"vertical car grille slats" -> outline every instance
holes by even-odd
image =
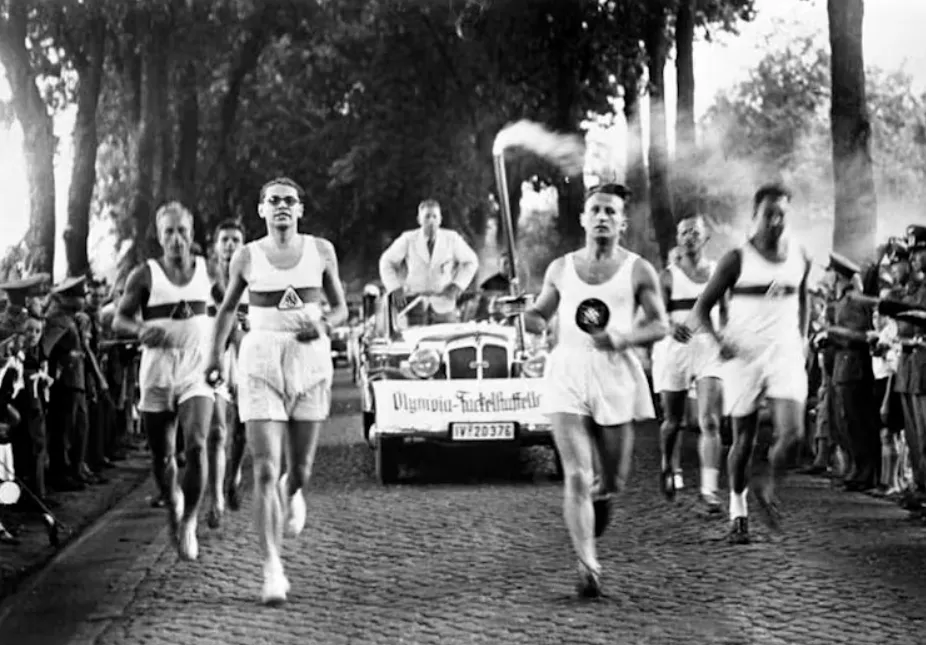
[[[452,348],[448,353],[449,378],[466,379],[473,379],[477,378],[477,352],[476,347],[470,346]]]
[[[474,340],[473,344],[459,345],[455,344],[450,346],[447,351],[447,378],[456,379],[499,378],[506,378],[510,377],[508,350],[504,345],[489,343],[484,344]]]
[[[483,372],[483,378],[506,378],[509,376],[508,351],[506,347],[493,344],[485,344],[482,348]]]

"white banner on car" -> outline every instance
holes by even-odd
[[[412,430],[424,430],[447,429],[452,424],[463,423],[474,426],[472,436],[454,436],[455,439],[479,439],[506,438],[508,424],[547,424],[549,419],[542,411],[542,380],[516,379],[471,380],[467,379],[417,381],[404,380],[377,381],[372,384],[376,411],[376,422],[379,427]]]

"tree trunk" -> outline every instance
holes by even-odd
[[[675,243],[675,225],[672,204],[668,151],[667,116],[666,117],[664,72],[668,50],[668,40],[666,36],[667,12],[664,6],[652,4],[644,35],[644,44],[648,61],[650,120],[650,142],[648,160],[650,187],[650,197],[651,217],[656,236],[661,262],[665,263],[669,252]]]
[[[74,157],[68,199],[68,225],[65,234],[65,246],[69,276],[85,275],[90,268],[87,245],[89,230],[91,203],[96,180],[96,163],[98,144],[97,122],[96,118],[102,83],[106,38],[106,21],[102,15],[92,17],[81,50],[72,55],[79,74],[79,83],[77,91],[77,111],[73,133]]]
[[[220,220],[234,216],[228,198],[230,192],[231,162],[235,146],[234,138],[237,110],[245,79],[254,70],[274,28],[271,4],[267,3],[263,9],[252,16],[246,37],[237,53],[228,73],[227,90],[221,101],[219,111],[219,132],[216,154],[211,168],[206,174],[205,184],[214,184],[217,201],[215,208]]]
[[[695,124],[695,85],[693,51],[695,16],[697,0],[680,0],[676,20],[676,63],[677,85],[676,144],[676,157],[680,159],[688,159],[696,145]]]
[[[696,139],[694,106],[695,88],[693,49],[695,18],[697,0],[680,0],[676,16],[675,39],[676,45],[677,106],[675,136],[675,161],[673,167],[675,203],[678,212],[687,212],[697,208],[698,185],[694,170],[696,162]]]
[[[627,206],[628,228],[624,243],[632,250],[652,262],[658,261],[658,252],[649,218],[649,190],[646,164],[643,147],[643,129],[639,111],[639,79],[627,78],[623,83],[624,116],[627,124],[626,171],[625,181],[632,194]]]
[[[831,48],[832,82],[831,122],[835,192],[835,219],[833,249],[859,262],[872,258],[876,244],[877,204],[869,143],[871,128],[867,111],[862,34],[864,8],[862,0],[828,0],[829,35]]]
[[[170,26],[163,21],[153,19],[142,56],[142,89],[141,112],[137,140],[135,161],[136,169],[136,183],[131,210],[136,243],[133,247],[134,260],[137,261],[156,248],[153,216],[158,205],[157,184],[160,167],[158,163],[161,137],[168,118],[164,112],[167,106],[166,97],[169,90],[166,71],[168,63],[166,55]]]
[[[0,22],[0,61],[6,70],[11,89],[14,114],[22,127],[24,139],[23,147],[30,200],[29,223],[25,241],[29,254],[27,271],[53,274],[55,247],[55,188],[54,159],[56,144],[52,121],[36,82],[36,75],[31,66],[27,42],[28,8],[23,0],[11,0],[8,4],[8,17]]]
[[[579,3],[567,9],[569,3],[554,2],[552,6],[559,10],[560,16],[571,29],[566,33],[573,37],[561,40],[562,49],[556,72],[556,104],[553,127],[561,132],[581,134],[579,123],[582,117],[579,104],[580,82],[574,58],[568,53],[582,33],[581,7]],[[580,175],[575,177],[564,177],[557,182],[558,200],[557,227],[561,237],[560,242],[568,248],[580,243],[583,238],[583,231],[579,216],[584,207],[584,178]]]
[[[179,131],[179,140],[174,178],[175,196],[192,210],[196,205],[196,182],[197,160],[199,148],[199,112],[196,61],[189,61],[183,66],[178,83],[179,103],[178,109]]]

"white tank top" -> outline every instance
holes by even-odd
[[[209,341],[212,329],[207,307],[212,300],[211,283],[204,258],[195,255],[195,267],[193,276],[187,285],[179,286],[171,282],[160,265],[156,260],[148,260],[147,264],[151,275],[151,286],[147,304],[142,309],[143,320],[155,322],[165,330],[171,348],[187,348],[205,346]]]
[[[672,282],[670,298],[667,308],[670,321],[677,323],[684,323],[694,307],[695,303],[704,290],[707,284],[694,282],[681,268],[673,264],[669,264],[668,269],[672,277]],[[715,307],[711,316],[716,330],[719,324],[719,307]],[[717,263],[708,262],[709,272],[713,274]]]
[[[799,290],[806,268],[806,261],[800,247],[793,245],[789,248],[787,260],[778,264],[763,258],[750,242],[741,247],[741,264],[740,275],[731,291],[727,332],[733,341],[743,347],[761,351],[773,346],[788,346],[792,343],[802,344],[799,322]]]
[[[632,277],[633,267],[639,256],[631,252],[610,280],[598,285],[591,285],[583,281],[576,272],[573,252],[564,256],[564,269],[559,287],[560,299],[557,311],[559,323],[557,346],[561,348],[586,348],[595,346],[589,333],[580,328],[579,324],[599,326],[606,317],[605,329],[615,333],[628,333],[634,325],[635,299]]]
[[[273,266],[257,241],[246,244],[250,254],[250,266],[245,279],[248,283],[249,295],[248,317],[252,331],[297,331],[303,328],[306,321],[319,321],[322,316],[322,309],[318,302],[308,302],[313,290],[321,289],[324,267],[313,236],[301,235],[303,245],[299,262],[290,269],[279,269]]]

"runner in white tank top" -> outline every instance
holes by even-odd
[[[534,305],[524,315],[529,330],[541,333],[554,314],[558,317],[558,341],[548,360],[545,377],[544,405],[551,417],[555,442],[562,462],[564,474],[564,518],[579,560],[579,594],[586,597],[600,596],[600,571],[594,539],[607,527],[611,494],[623,488],[632,459],[634,421],[653,418],[654,411],[646,375],[634,349],[663,338],[668,327],[655,270],[648,262],[618,245],[618,238],[624,226],[624,200],[629,193],[622,185],[606,184],[589,190],[581,220],[586,233],[585,248],[555,260],[547,270],[542,290]],[[600,455],[602,490],[593,491],[596,450]],[[635,324],[637,309],[642,310],[642,319]],[[600,425],[600,431],[592,431],[592,423]]]
[[[682,442],[677,440],[688,418],[689,391],[694,385],[700,430],[698,441],[700,469],[700,501],[709,515],[721,515],[722,505],[718,492],[721,451],[720,430],[722,411],[722,385],[720,378],[719,346],[709,333],[692,334],[689,321],[694,304],[702,292],[715,267],[714,263],[704,259],[702,253],[705,237],[705,225],[702,216],[694,213],[677,223],[678,260],[663,271],[661,278],[662,290],[669,316],[671,334],[654,345],[652,357],[654,390],[661,395],[663,421],[660,428],[662,463],[660,486],[665,496],[671,501],[684,484],[680,464],[680,450]],[[720,315],[725,316],[725,300],[712,313],[714,323],[718,326]]]
[[[807,377],[804,367],[807,330],[809,322],[806,279],[811,265],[805,251],[785,234],[786,217],[790,207],[790,192],[779,184],[768,184],[757,190],[754,199],[754,233],[747,243],[724,256],[696,305],[695,313],[704,329],[713,334],[721,344],[721,358],[726,360],[723,371],[725,409],[732,418],[734,437],[728,461],[731,487],[730,515],[732,521],[730,542],[749,543],[747,512],[747,469],[755,444],[759,401],[765,395],[771,410],[776,439],[769,453],[771,471],[756,480],[754,490],[761,512],[760,516],[773,530],[778,528],[780,515],[773,491],[774,480],[782,474],[790,447],[803,436],[804,409],[807,393]],[[730,293],[728,321],[722,335],[714,326],[710,313],[726,293]]]
[[[211,325],[207,312],[211,288],[205,258],[192,255],[193,217],[187,209],[176,201],[160,207],[156,214],[157,234],[164,255],[135,269],[129,277],[113,323],[115,332],[137,337],[143,348],[139,371],[141,397],[139,405],[151,448],[155,478],[168,505],[171,528],[181,558],[194,561],[198,554],[196,524],[200,501],[207,482],[208,466],[206,440],[214,405],[214,392],[204,379]],[[183,435],[187,459],[181,492],[177,487],[177,468],[175,449],[178,421]]]
[[[237,308],[238,320],[228,342],[222,369],[223,381],[215,387],[216,398],[215,413],[212,421],[214,427],[221,425],[226,429],[225,433],[231,445],[228,457],[227,469],[223,467],[225,474],[223,485],[229,508],[234,511],[240,509],[240,485],[242,477],[241,468],[246,445],[246,432],[244,423],[240,421],[237,408],[237,357],[241,339],[247,329],[248,295],[246,289]],[[218,273],[213,290],[215,303],[211,310],[213,319],[224,297],[225,288],[228,283],[230,262],[235,252],[244,244],[244,229],[237,220],[225,220],[216,227],[214,239],[215,252],[218,263]],[[210,526],[219,523],[221,513],[216,517],[209,516]]]
[[[347,320],[347,309],[334,248],[327,240],[297,233],[297,222],[302,213],[303,189],[289,178],[276,178],[261,188],[259,214],[266,222],[268,235],[241,248],[232,259],[225,298],[217,313],[209,369],[210,377],[220,374],[227,340],[235,321],[236,309],[246,288],[249,292],[249,331],[242,340],[239,357],[238,403],[240,415],[247,425],[252,448],[257,509],[256,520],[264,561],[261,601],[271,604],[284,602],[290,586],[281,562],[282,536],[275,529],[282,524],[281,496],[286,502],[286,532],[298,536],[305,524],[307,486],[321,425],[329,415],[333,366],[330,354],[329,328]],[[288,474],[281,478],[281,460],[287,443]],[[327,320],[323,317],[321,304],[325,298],[332,307]]]

